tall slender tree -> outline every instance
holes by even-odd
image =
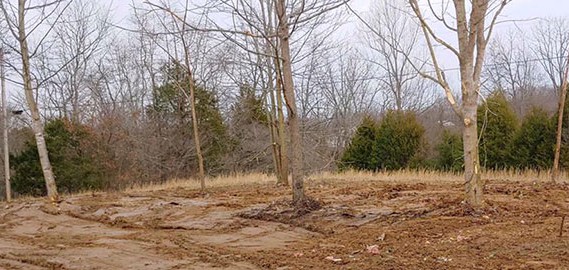
[[[483,183],[481,179],[481,174],[478,143],[477,110],[480,94],[481,76],[485,57],[486,49],[494,28],[502,11],[511,0],[452,0],[454,12],[447,12],[450,1],[437,2],[443,8],[439,9],[434,9],[435,1],[428,0],[427,4],[434,18],[445,27],[456,34],[458,47],[453,46],[451,42],[443,40],[440,36],[440,32],[435,29],[429,18],[423,15],[423,9],[418,0],[408,0],[411,8],[421,27],[430,55],[432,64],[435,70],[435,76],[421,70],[421,75],[439,84],[444,90],[447,100],[455,112],[462,120],[462,131],[465,166],[465,201],[473,207],[478,207],[482,204]],[[453,90],[444,74],[440,64],[439,53],[435,47],[436,43],[452,53],[458,59],[461,88],[461,103],[458,103]],[[434,10],[443,10],[440,14]]]
[[[71,2],[62,0],[34,2],[23,0],[18,0],[17,5],[14,5],[9,1],[4,0],[0,2],[0,9],[11,34],[16,41],[16,45],[3,41],[5,45],[17,52],[20,57],[21,63],[21,67],[13,67],[17,73],[21,76],[26,101],[31,114],[32,128],[35,138],[40,161],[49,199],[53,202],[57,202],[59,199],[55,178],[49,157],[44,134],[44,127],[36,99],[35,92],[47,81],[49,77],[41,80],[36,80],[32,73],[32,63],[31,59],[36,56],[46,47],[43,43],[60,20],[64,12],[69,6]],[[29,47],[29,39],[37,34],[39,42],[34,49]],[[61,67],[50,75],[54,75],[70,62],[65,62]],[[44,33],[38,34],[38,29],[43,29]],[[76,52],[76,56],[81,52]],[[29,15],[34,18],[28,18]],[[33,25],[29,24],[33,21]]]

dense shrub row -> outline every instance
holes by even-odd
[[[424,157],[422,149],[427,146],[422,137],[424,129],[411,112],[390,111],[378,123],[369,117],[365,118],[356,131],[350,143],[339,162],[339,169],[372,170],[389,170],[418,167],[448,171],[460,171],[463,166],[463,153],[462,138],[460,134],[445,130],[438,142],[429,142],[436,144],[436,156],[429,158]],[[488,97],[478,108],[478,121],[481,165],[488,169],[549,169],[552,165],[555,140],[556,116],[549,117],[543,109],[535,108],[523,118],[520,124],[506,97],[499,90]],[[569,155],[565,149],[569,150],[569,128],[564,128],[561,164],[565,166],[569,164]],[[569,113],[564,116],[564,123],[568,123]]]
[[[358,128],[350,144],[345,151],[339,165],[339,169],[376,170],[395,170],[407,167],[417,158],[423,144],[422,139],[424,133],[424,129],[417,120],[414,114],[410,112],[394,111],[388,111],[378,124],[371,117],[366,117]]]

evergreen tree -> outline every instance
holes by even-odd
[[[219,108],[217,99],[214,93],[205,89],[202,87],[196,87],[196,109],[198,113],[198,124],[200,133],[202,137],[202,144],[204,155],[205,166],[208,172],[214,173],[220,169],[222,158],[228,153],[234,143],[229,136],[228,131]]]
[[[515,161],[514,165],[516,168],[543,169],[547,169],[552,166],[555,141],[555,130],[553,124],[549,119],[548,114],[542,109],[534,108],[524,119],[520,128],[516,133],[512,145],[512,155]]]
[[[517,118],[508,101],[502,91],[496,91],[487,98],[485,103],[481,104],[478,108],[478,125],[480,137],[480,157],[481,165],[487,168],[494,169],[501,169],[509,167],[513,165],[510,147],[516,131],[517,125]]]
[[[422,147],[422,137],[424,133],[424,128],[418,122],[413,112],[393,111],[388,111],[385,115],[380,124],[377,135],[373,148],[372,162],[375,168],[381,170],[395,170],[408,167],[413,159]]]
[[[159,121],[164,122],[170,126],[171,137],[186,141],[192,138],[191,132],[192,128],[190,93],[190,83],[186,73],[182,67],[177,63],[173,63],[163,68],[165,78],[163,84],[156,88],[154,92],[154,102],[149,113],[152,116],[159,116]],[[197,85],[195,89],[195,98],[196,110],[198,117],[198,129],[200,133],[205,168],[210,172],[214,172],[220,168],[222,158],[230,151],[232,142],[228,134],[228,131],[219,108],[217,98],[213,92],[203,87]],[[174,149],[171,151],[180,152],[180,154],[172,153],[176,156],[182,156],[188,149]],[[180,143],[181,146],[186,143]]]
[[[341,170],[351,169],[362,170],[375,170],[372,157],[374,143],[377,138],[378,126],[376,122],[370,117],[366,116],[357,129],[351,141],[345,150],[338,166]]]
[[[82,146],[93,138],[86,127],[78,124],[74,124],[66,119],[56,119],[46,124],[46,142],[49,153],[49,157],[52,162],[53,169],[57,177],[58,188],[62,191],[67,192],[74,192],[86,190],[101,189],[105,184],[105,180],[102,173],[103,169],[96,161],[94,155]],[[30,139],[26,144],[25,148],[22,152],[11,157],[12,161],[11,166],[14,171],[14,175],[12,178],[12,186],[15,193],[36,196],[45,196],[47,192],[36,146],[34,140]]]
[[[436,161],[436,167],[440,170],[457,172],[462,170],[464,165],[463,149],[463,145],[462,138],[459,134],[453,133],[447,130],[444,130],[441,141],[436,148],[438,155]]]
[[[245,125],[253,123],[268,124],[268,113],[265,107],[264,108],[263,100],[255,94],[255,89],[248,85],[244,85],[239,88],[239,94],[235,103],[232,108],[232,119],[235,124],[243,124]]]

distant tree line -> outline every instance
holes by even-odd
[[[124,137],[126,130],[112,134],[98,132],[97,128],[65,118],[54,118],[46,124],[46,142],[61,191],[74,192],[97,189],[119,189],[135,183],[151,181],[164,181],[174,177],[191,177],[197,169],[195,165],[195,155],[191,150],[190,122],[184,95],[172,90],[172,82],[167,80],[155,90],[155,103],[146,109],[147,123],[141,123],[140,129],[147,129],[153,134],[153,138],[147,138],[148,144],[157,143],[165,148],[160,151],[151,145],[147,148],[161,164],[175,164],[175,167],[160,170],[137,155],[128,156],[119,150],[133,143]],[[463,170],[462,139],[458,131],[449,128],[444,130],[437,141],[428,141],[425,135],[427,129],[414,111],[388,110],[378,120],[370,116],[364,117],[337,162],[337,169],[342,170],[351,169],[373,171],[383,171],[418,168],[457,172]],[[205,161],[210,175],[239,171],[273,172],[270,150],[265,145],[269,144],[267,121],[267,114],[260,98],[248,87],[244,86],[231,110],[229,120],[225,120],[222,116],[215,97],[206,88],[198,88],[197,101],[199,113],[205,116],[199,123],[206,134],[204,144]],[[502,91],[495,91],[479,106],[480,152],[481,163],[485,169],[524,169],[547,170],[552,166],[556,115],[551,115],[542,108],[534,107],[520,121]],[[25,142],[21,150],[12,155],[13,186],[15,193],[42,196],[46,191],[31,130],[22,129],[18,132]],[[562,156],[562,166],[569,166],[569,128],[565,128]],[[569,113],[565,113],[565,122],[569,121]]]

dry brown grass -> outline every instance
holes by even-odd
[[[463,181],[463,174],[426,170],[399,170],[401,171],[381,172],[347,171],[342,173],[330,172],[324,172],[312,175],[306,178],[308,183],[325,181],[336,182],[347,182],[379,181],[407,183],[411,182],[436,183],[459,183]],[[238,186],[272,184],[277,182],[275,175],[262,174],[235,174],[227,176],[220,176],[206,179],[206,187],[211,188]],[[506,181],[536,182],[546,182],[550,180],[550,175],[549,171],[542,171],[528,170],[524,171],[504,170],[502,171],[488,171],[483,173],[482,178],[491,181],[497,180]],[[174,179],[165,183],[136,186],[128,189],[127,191],[147,191],[179,188],[196,189],[200,188],[198,179]],[[562,173],[560,177],[560,181],[567,182],[568,173]]]
[[[211,188],[233,186],[256,185],[272,183],[276,183],[276,179],[274,175],[255,173],[252,174],[234,174],[226,176],[210,177],[206,178],[206,188]],[[173,179],[164,183],[152,184],[144,184],[126,189],[126,191],[148,191],[170,189],[180,188],[193,189],[200,189],[200,184],[199,180],[190,178],[191,179]]]
[[[401,171],[381,172],[347,171],[342,173],[330,172],[324,172],[312,175],[307,178],[307,184],[314,182],[348,182],[382,181],[393,183],[416,183],[418,182],[436,184],[437,183],[461,183],[463,180],[463,174],[426,170],[399,170]],[[268,185],[276,183],[276,179],[275,175],[255,173],[253,174],[236,174],[214,177],[210,177],[206,179],[206,186],[208,189],[212,188],[263,185]],[[550,171],[527,170],[523,171],[507,170],[500,170],[498,171],[488,171],[483,173],[483,179],[490,181],[509,181],[532,182],[546,182],[550,181]],[[143,184],[126,189],[125,192],[143,192],[181,188],[196,190],[200,189],[200,185],[198,179],[174,179],[164,183],[150,184]],[[14,199],[15,202],[19,202],[37,200],[41,200],[44,198],[34,198],[27,196],[22,196]],[[84,191],[70,196],[80,196],[88,194],[104,193],[104,191]],[[560,174],[560,181],[569,183],[567,171]],[[70,195],[64,195],[65,198]]]
[[[371,180],[375,181],[398,182],[406,183],[411,182],[438,183],[452,182],[453,183],[459,183],[463,181],[464,175],[460,173],[445,172],[429,170],[399,170],[401,171],[379,172],[350,171],[339,173],[323,172],[310,177],[310,179],[321,180],[354,181],[354,182]],[[541,182],[546,182],[550,181],[550,171],[526,170],[492,170],[486,171],[482,174],[482,179],[490,181],[496,180],[501,181]],[[566,172],[561,172],[559,181],[564,182],[568,182],[568,176]]]
[[[453,173],[449,173],[429,170],[399,170],[401,171],[378,172],[352,171],[340,172],[342,173],[324,172],[310,176],[309,179],[321,181],[331,180],[334,181],[348,181],[352,182],[371,181],[399,182],[403,183],[410,182],[426,182],[430,183],[447,182],[457,182],[461,181],[461,175]]]

